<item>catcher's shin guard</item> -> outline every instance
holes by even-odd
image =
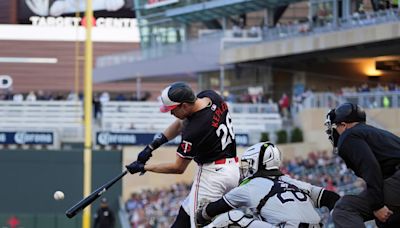
[[[232,210],[230,211],[222,214],[216,218],[213,222],[209,224],[206,228],[214,228],[233,227],[247,227],[255,220],[252,218],[246,217],[246,216],[242,211],[238,210]]]

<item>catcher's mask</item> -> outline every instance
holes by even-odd
[[[269,142],[262,142],[254,145],[248,148],[243,154],[241,158],[241,163],[240,167],[241,175],[241,179],[247,178],[252,176],[259,170],[263,169],[268,170],[276,170],[280,168],[281,162],[281,153],[277,147],[273,144]]]
[[[343,122],[347,123],[358,122],[366,122],[366,114],[364,110],[360,106],[350,103],[344,103],[333,109],[332,109],[327,113],[325,123],[324,125],[327,127],[326,133],[328,134],[328,138],[331,142],[334,148],[334,152],[337,153],[337,144],[340,136],[336,129],[337,124],[339,124]]]

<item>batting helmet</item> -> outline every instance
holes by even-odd
[[[172,110],[182,103],[194,103],[196,100],[196,96],[193,91],[186,83],[182,82],[175,82],[163,90],[161,95],[161,99],[163,104],[160,108],[161,113],[162,112],[167,112]]]
[[[348,123],[355,122],[365,122],[366,120],[366,114],[364,110],[359,106],[351,103],[344,103],[333,109],[327,114],[327,117],[331,123],[339,123],[344,122]]]

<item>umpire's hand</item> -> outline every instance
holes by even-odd
[[[130,173],[132,174],[139,173],[139,172],[144,173],[144,171],[145,173],[144,164],[138,161],[135,161],[130,164],[125,166]]]
[[[385,206],[381,208],[380,209],[373,212],[375,216],[379,221],[383,222],[383,223],[387,221],[387,219],[393,214],[393,210],[392,212],[391,210],[386,207],[388,206]]]

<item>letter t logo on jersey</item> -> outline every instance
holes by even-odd
[[[190,152],[191,151],[192,143],[187,141],[183,140],[180,146],[181,146],[181,149],[182,147],[184,153]]]

